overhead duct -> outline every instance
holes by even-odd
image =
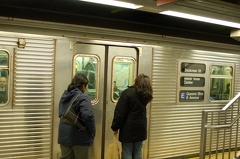
[[[177,0],[157,0],[157,6],[169,3],[176,1]]]
[[[231,37],[236,40],[240,42],[240,30],[238,29],[234,30],[233,30],[230,35],[230,37]]]
[[[212,18],[216,19],[238,23],[240,22],[240,6],[228,3],[223,1],[209,0],[179,0],[172,3],[168,3],[164,5],[159,5],[158,7],[160,11],[168,11],[166,10],[172,11],[189,14],[196,15],[204,17]]]

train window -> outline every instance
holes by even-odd
[[[86,92],[89,96],[92,101],[92,103],[95,103],[98,99],[98,94],[97,94],[99,86],[99,77],[98,79],[99,71],[99,60],[98,56],[92,55],[84,55],[80,54],[82,55],[77,55],[74,57],[75,65],[74,70],[74,74],[79,73],[83,73],[87,76],[89,81]]]
[[[214,65],[210,66],[210,99],[211,101],[218,100],[230,100],[232,97],[232,92],[233,74],[233,70],[232,66],[227,66]]]
[[[5,105],[7,103],[8,99],[8,94],[9,90],[8,85],[9,73],[9,69],[8,64],[9,56],[8,52],[4,50],[0,50],[0,105]]]
[[[113,61],[112,80],[112,89],[111,93],[112,97],[111,97],[113,102],[117,102],[122,92],[129,86],[133,85],[134,82],[135,72],[136,63],[134,58],[128,57],[115,57],[114,59],[113,57]]]

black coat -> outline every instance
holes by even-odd
[[[137,142],[146,140],[147,136],[147,124],[146,109],[147,101],[145,101],[137,95],[135,90],[134,87],[131,87],[127,89],[121,94],[115,109],[114,116],[111,128],[114,132],[115,131],[120,129],[119,136],[119,141],[124,143]]]

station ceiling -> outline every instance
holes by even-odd
[[[157,6],[157,0],[123,0],[123,1],[136,3],[144,6],[142,9],[136,10],[110,6],[79,1],[77,0],[1,0],[0,7],[0,16],[6,16],[12,18],[20,18],[56,22],[81,25],[109,28],[140,32],[163,35],[164,36],[172,36],[202,40],[216,42],[238,45],[240,44],[240,42],[230,37],[231,32],[234,28],[190,20],[159,14],[161,11],[170,9],[179,10],[186,10],[192,12],[199,13],[232,20],[240,23],[240,0],[176,0],[172,2]]]

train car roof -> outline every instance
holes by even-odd
[[[209,1],[201,0],[170,0],[168,4],[157,5],[157,0],[124,0],[130,2],[136,2],[143,5],[144,7],[138,10],[129,9],[79,1],[77,0],[2,0],[0,4],[1,9],[0,16],[5,16],[13,18],[19,18],[55,22],[91,26],[133,31],[155,34],[166,36],[172,36],[208,41],[239,45],[240,42],[230,37],[231,32],[236,28],[190,20],[159,14],[159,12],[170,8],[190,10],[192,12],[198,11],[203,14],[213,15],[230,19],[240,22],[240,0],[207,0]]]

